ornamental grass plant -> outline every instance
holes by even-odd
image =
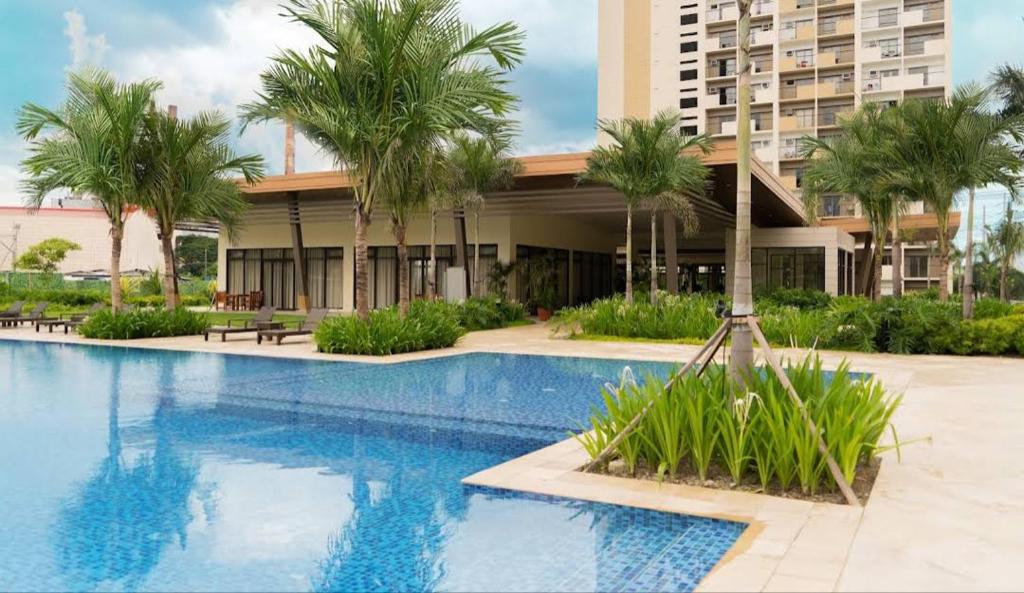
[[[759,371],[749,376],[742,391],[723,367],[711,366],[700,376],[690,372],[666,391],[659,380],[648,376],[641,385],[627,372],[619,386],[607,385],[602,393],[606,408],[594,407],[587,430],[575,436],[593,459],[614,439],[648,402],[655,401],[633,434],[625,439],[614,452],[629,475],[648,475],[663,479],[694,479],[702,483],[710,477],[726,477],[731,487],[756,486],[763,491],[814,495],[836,489],[817,442],[823,435],[845,478],[852,484],[884,447],[880,440],[889,432],[898,443],[891,421],[903,398],[887,392],[877,380],[851,372],[846,362],[831,374],[823,369],[820,358],[810,356],[788,367],[785,372],[802,399],[819,432],[813,432],[775,374]]]

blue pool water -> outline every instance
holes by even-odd
[[[603,591],[692,590],[739,536],[746,525],[607,505],[462,486],[463,477],[565,438],[565,431],[582,425],[604,382],[616,380],[626,362],[486,353],[384,366],[0,341],[0,590],[407,591]],[[635,372],[665,376],[672,367],[658,363],[630,363]]]

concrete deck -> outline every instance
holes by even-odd
[[[931,436],[931,441],[905,446],[900,462],[894,453],[886,453],[870,502],[862,509],[739,493],[580,474],[574,471],[586,458],[574,441],[566,441],[467,478],[468,482],[750,522],[752,527],[701,585],[703,591],[895,590],[908,591],[1017,590],[1024,579],[1024,441],[1020,437],[1024,416],[1024,361],[1015,359],[902,356],[823,352],[822,357],[830,367],[848,358],[856,370],[875,373],[890,390],[905,393],[905,401],[894,421],[903,441]],[[227,342],[205,342],[199,337],[142,340],[113,345],[282,357],[391,362],[480,351],[659,360],[686,360],[698,347],[654,344],[600,343],[552,339],[546,327],[534,326],[470,334],[454,349],[383,358],[329,356],[315,353],[309,338],[296,338],[282,346],[256,345],[254,337],[229,337]],[[36,333],[28,329],[0,329],[0,339],[112,344],[58,334]],[[800,356],[804,352],[782,351],[783,356]]]

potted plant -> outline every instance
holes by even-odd
[[[558,297],[556,288],[557,284],[554,263],[551,258],[547,257],[535,262],[531,262],[529,280],[529,304],[536,309],[538,319],[543,322],[548,321],[551,317],[557,304]]]

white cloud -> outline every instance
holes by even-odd
[[[84,16],[75,9],[62,14],[67,24],[64,33],[69,40],[69,48],[71,55],[71,61],[70,68],[75,70],[88,65],[97,66],[101,64],[109,47],[104,34],[89,36]]]
[[[526,61],[531,62],[543,62],[565,66],[596,65],[597,57],[597,0],[520,0],[496,2],[492,0],[461,0],[462,17],[479,29],[505,21],[515,21],[526,33]]]

